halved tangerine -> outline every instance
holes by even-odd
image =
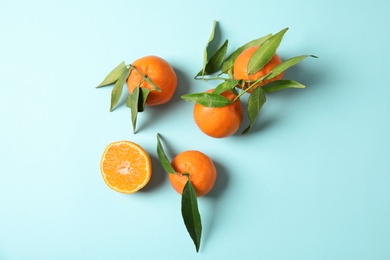
[[[119,141],[111,143],[107,146],[102,156],[100,165],[102,177],[107,185],[112,189],[119,192],[128,194],[136,192],[144,187],[150,180],[152,172],[152,166],[150,157],[146,151],[139,145],[130,141]]]

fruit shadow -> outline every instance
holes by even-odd
[[[211,214],[208,214],[209,218],[203,222],[208,224],[204,225],[202,239],[202,246],[203,248],[207,246],[207,240],[213,232],[213,230],[218,223],[220,209],[218,200],[220,199],[228,186],[229,180],[229,176],[228,178],[229,173],[227,169],[219,163],[214,161],[215,166],[217,170],[217,178],[214,186],[212,190],[206,195],[205,195],[203,199],[211,201],[211,210],[212,210]],[[199,213],[202,215],[202,212]]]
[[[185,102],[182,98],[181,100],[181,96],[188,93],[188,90],[191,83],[190,82],[193,78],[194,77],[190,77],[180,69],[177,66],[173,65],[173,68],[177,76],[177,87],[173,96],[170,102],[171,105],[173,106],[181,102]]]
[[[167,174],[160,163],[158,158],[153,155],[149,155],[152,163],[152,175],[150,180],[145,187],[140,190],[139,192],[150,192],[156,189],[163,184],[166,178],[167,178]]]
[[[319,87],[323,85],[323,83],[329,79],[320,66],[311,66],[307,64],[303,63],[304,64],[298,64],[286,70],[284,75],[284,79],[290,79],[299,82],[307,87],[303,90],[307,92],[310,91],[320,91]],[[282,96],[284,95],[289,96],[300,95],[299,91],[294,91],[294,89],[291,89],[290,93],[283,91],[279,91],[272,94],[278,93]],[[307,62],[317,64],[320,60],[320,58],[308,58]],[[301,61],[304,62],[306,61]]]
[[[205,194],[205,198],[216,199],[222,195],[228,185],[228,173],[226,168],[219,163],[215,161],[213,162],[216,168],[217,172],[217,178],[213,188],[206,196]]]

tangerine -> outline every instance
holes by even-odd
[[[185,185],[188,180],[190,180],[195,190],[197,197],[205,196],[214,186],[217,176],[217,172],[215,166],[210,158],[202,152],[194,150],[189,150],[183,152],[179,154],[172,160],[171,164],[176,173],[169,174],[169,179],[172,186],[179,194],[182,194]]]
[[[238,80],[242,79],[247,82],[243,87],[248,87],[250,86],[250,82],[253,82],[264,76],[270,72],[273,68],[282,63],[282,61],[278,54],[274,54],[269,62],[260,70],[253,74],[248,74],[248,67],[249,61],[252,56],[259,46],[253,46],[245,50],[238,56],[234,62],[233,71],[233,77]],[[260,85],[261,86],[273,81],[282,79],[284,75],[284,71],[278,75],[270,79],[266,79],[255,85],[252,89],[247,92],[251,92],[252,90]]]
[[[145,56],[135,61],[130,65],[134,67],[132,68],[127,80],[128,90],[130,94],[138,86],[151,90],[148,95],[145,104],[149,106],[153,106],[163,104],[169,101],[172,97],[176,89],[177,85],[177,77],[175,72],[169,63],[163,59],[159,57],[155,56]],[[147,80],[151,80],[161,91],[155,90],[155,87]]]
[[[207,107],[202,105],[198,103],[195,104],[193,114],[195,122],[202,132],[212,137],[216,138],[220,138],[227,137],[232,135],[238,130],[240,126],[242,121],[243,115],[242,107],[240,99],[237,99],[236,101],[226,106],[220,107]],[[222,92],[221,95],[232,101],[236,96],[232,91],[228,90]],[[205,92],[211,93],[214,90],[212,89]]]
[[[106,184],[113,190],[123,193],[133,193],[144,187],[150,180],[152,172],[152,166],[150,158],[147,152],[139,145],[129,141],[118,141],[110,144],[105,149],[101,159],[100,166],[102,176]]]

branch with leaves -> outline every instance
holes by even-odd
[[[121,62],[118,66],[116,66],[96,88],[108,86],[114,84],[114,86],[111,93],[110,112],[112,112],[118,104],[123,92],[123,87],[128,78],[133,71],[141,75],[142,79],[133,91],[133,92],[128,94],[126,100],[126,106],[130,108],[131,112],[131,116],[133,132],[134,134],[136,130],[136,125],[138,112],[142,112],[145,110],[145,106],[146,100],[150,91],[161,91],[161,90],[148,76],[144,74],[131,64],[126,65],[125,62]],[[154,88],[151,90],[145,88],[141,88],[141,85],[145,82],[149,83]]]
[[[179,173],[175,171],[166,155],[160,140],[160,136],[161,135],[157,134],[157,152],[159,160],[165,171],[170,174],[177,174],[187,176],[187,180],[182,193],[181,210],[182,215],[184,223],[190,236],[195,244],[196,250],[198,252],[200,247],[202,228],[201,217],[199,212],[197,198],[195,190],[191,182],[189,173]]]
[[[215,40],[214,35],[215,35],[216,21],[214,21],[211,35],[204,50],[203,67],[194,78],[197,80],[207,81],[216,80],[223,82],[218,84],[212,93],[194,93],[182,95],[181,98],[188,101],[200,104],[207,107],[222,107],[231,104],[246,93],[250,94],[248,101],[247,110],[249,121],[249,125],[241,134],[247,133],[252,128],[256,121],[260,111],[266,101],[266,93],[273,92],[289,88],[305,88],[305,86],[293,80],[276,80],[259,87],[262,82],[273,78],[308,57],[318,58],[313,55],[301,55],[286,60],[273,68],[270,72],[254,81],[249,81],[234,79],[233,71],[235,59],[245,50],[255,46],[259,46],[250,59],[248,65],[248,75],[254,74],[263,68],[271,59],[276,52],[288,28],[283,29],[274,35],[270,34],[251,41],[243,45],[227,56],[228,39],[221,45],[209,59],[208,54],[210,50],[210,45]],[[219,94],[227,90],[233,91],[238,97],[231,101]]]

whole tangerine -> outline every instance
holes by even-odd
[[[240,126],[242,121],[243,115],[242,107],[240,99],[238,99],[231,104],[221,107],[207,107],[202,105],[198,103],[195,104],[193,114],[195,122],[201,131],[207,135],[216,138],[220,138],[227,137],[232,135],[238,130]],[[231,101],[237,96],[231,91],[227,90],[220,94]],[[213,89],[209,90],[205,92],[210,93],[214,90]]]
[[[157,56],[145,56],[135,61],[130,65],[134,67],[132,68],[127,80],[128,90],[131,94],[137,86],[151,90],[148,95],[145,104],[149,106],[161,105],[168,102],[172,97],[176,89],[177,85],[177,77],[175,71],[167,61]],[[148,80],[152,81],[161,91],[155,90],[155,86],[148,81]]]
[[[197,198],[206,195],[214,186],[217,176],[217,172],[214,164],[210,158],[205,154],[199,151],[195,150],[189,150],[183,152],[179,154],[172,160],[171,164],[176,173],[169,174],[169,179],[172,186],[179,194],[182,194],[185,185],[189,178],[195,190]]]

